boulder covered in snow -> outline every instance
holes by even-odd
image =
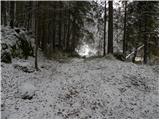
[[[30,99],[28,100],[32,99],[35,94],[36,88],[35,86],[30,83],[23,83],[23,85],[22,83],[18,89],[18,92],[21,98],[24,99]]]
[[[27,59],[29,55],[30,56],[33,56],[34,51],[33,50],[33,42],[31,42],[31,40],[33,41],[32,36],[27,34],[28,33],[26,30],[26,32],[19,28],[11,29],[11,28],[7,26],[8,27],[1,26],[1,41],[2,51],[4,51],[8,50],[10,53],[12,58],[13,57],[18,57],[22,58],[23,57]]]

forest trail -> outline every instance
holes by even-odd
[[[150,66],[138,65],[131,63],[127,63],[116,60],[109,60],[104,58],[86,59],[80,59],[76,58],[68,60],[63,60],[53,61],[44,59],[40,59],[39,64],[40,71],[28,73],[22,71],[22,70],[15,67],[15,64],[20,64],[24,67],[25,66],[31,70],[34,65],[33,58],[29,58],[29,60],[13,59],[12,64],[1,63],[2,73],[2,105],[1,103],[2,111],[2,118],[61,118],[129,118],[157,118],[157,120],[159,116],[158,93],[158,66]],[[36,89],[35,94],[32,99],[22,99],[19,95],[19,90],[17,86],[21,86],[21,84],[26,82],[34,85]]]
[[[1,1],[1,71],[1,118],[10,119],[8,118],[21,119],[52,119],[56,118],[93,119],[157,119],[159,118],[159,39],[159,1],[122,1],[118,0],[114,1],[100,1],[96,0],[90,1],[85,1]]]

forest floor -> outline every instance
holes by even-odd
[[[154,66],[138,65],[131,63],[122,62],[117,60],[110,60],[105,58],[85,59],[81,59],[77,58],[62,60],[48,60],[44,58],[39,59],[39,71],[32,71],[34,66],[34,58],[30,57],[28,60],[18,59],[13,59],[12,63],[10,64],[1,63],[1,74],[2,78],[1,83],[2,86],[1,91],[1,118],[40,118],[38,119],[46,118],[113,118],[132,118],[136,119],[141,118],[150,118],[159,119],[159,105],[158,76],[158,72],[159,66],[157,65]],[[29,99],[22,99],[19,94],[21,89],[19,87],[24,83],[26,83],[34,85],[36,89],[33,98]],[[30,69],[31,72],[25,72],[19,67],[14,67],[18,65]],[[31,87],[28,87],[28,91]]]

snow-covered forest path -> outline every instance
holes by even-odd
[[[110,60],[102,58],[91,59],[85,60],[76,58],[68,60],[57,60],[59,61],[43,60],[39,61],[39,65],[40,71],[28,73],[21,70],[20,67],[14,67],[18,65],[25,67],[29,69],[33,69],[34,65],[34,61],[32,57],[28,60],[13,59],[12,64],[1,63],[2,73],[2,96],[1,106],[2,108],[2,118],[70,118],[158,118],[158,112],[159,107],[158,100],[158,66],[148,66],[138,65],[131,63],[127,63],[115,60]],[[20,87],[23,83],[27,83],[31,84],[35,86],[35,94],[32,99],[22,99],[20,95]],[[28,87],[28,93],[30,93],[29,90],[30,87]]]

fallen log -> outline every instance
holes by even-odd
[[[137,49],[133,51],[129,54],[126,56],[126,60],[127,59],[136,52],[140,50],[145,46],[143,45],[141,45],[141,46],[137,48]]]

